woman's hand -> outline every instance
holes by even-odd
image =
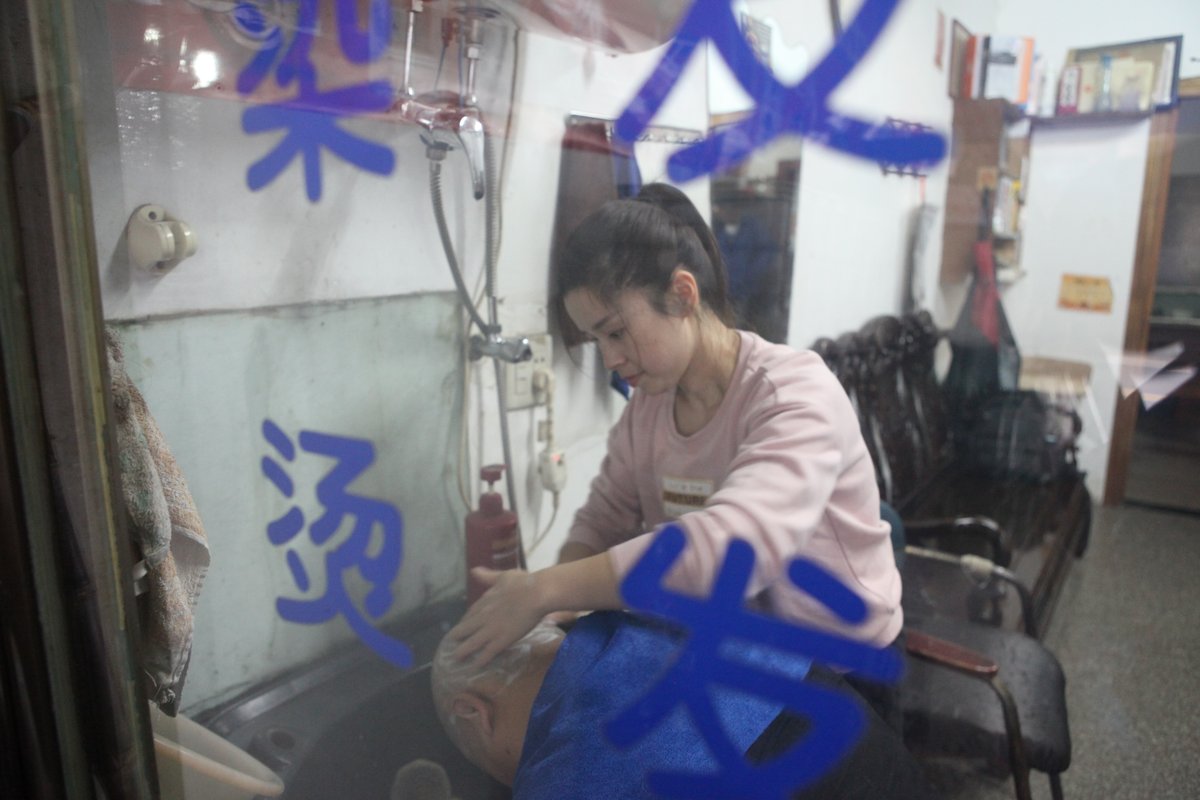
[[[464,617],[448,634],[461,642],[455,651],[455,659],[464,660],[474,655],[477,661],[484,664],[528,633],[552,609],[545,606],[545,599],[539,585],[538,574],[516,569],[501,571],[476,566],[471,572],[473,578],[490,587],[470,608]]]
[[[552,566],[534,573],[518,570],[497,571],[481,567],[472,569],[472,575],[490,588],[471,607],[461,621],[447,635],[461,642],[455,651],[456,659],[464,660],[472,656],[481,663],[486,663],[532,630],[543,617],[552,612],[622,608],[617,579],[607,554],[599,554],[573,562]]]
[[[567,627],[573,623],[588,612],[574,611],[557,611],[546,615],[543,619],[544,622],[561,627]]]

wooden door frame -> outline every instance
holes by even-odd
[[[1125,353],[1145,353],[1147,346],[1159,264],[1179,112],[1177,107],[1152,116],[1143,188],[1134,266],[1132,277],[1123,348]],[[1119,386],[1112,429],[1103,501],[1106,506],[1119,505],[1124,501],[1139,405],[1142,399],[1136,391],[1124,397]],[[1180,96],[1200,96],[1200,81],[1193,79],[1180,83]]]

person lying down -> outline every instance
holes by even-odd
[[[650,773],[716,774],[721,768],[685,709],[677,708],[632,745],[617,749],[604,735],[605,724],[644,697],[680,652],[682,636],[660,623],[626,612],[600,611],[581,618],[567,631],[545,622],[483,666],[453,657],[458,641],[445,637],[435,655],[431,677],[435,706],[449,737],[470,761],[513,790],[513,800],[570,800],[574,798],[661,798],[647,784]],[[793,800],[917,800],[931,797],[918,766],[899,738],[835,672],[804,659],[774,652],[769,656],[773,673],[838,691],[861,709],[868,723],[856,745],[820,779],[792,795]],[[712,690],[713,705],[726,738],[752,765],[768,764],[813,731],[814,722],[763,699],[729,690]],[[742,797],[763,797],[748,786]]]

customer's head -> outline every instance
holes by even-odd
[[[448,637],[442,640],[434,657],[431,678],[434,702],[440,719],[449,737],[469,760],[505,784],[511,785],[520,756],[532,703],[564,636],[563,631],[554,625],[543,623],[486,664],[480,664],[471,659],[460,661],[453,656],[459,642]]]

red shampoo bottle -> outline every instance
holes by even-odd
[[[497,570],[513,569],[518,567],[519,534],[517,514],[504,508],[502,496],[493,490],[493,484],[503,476],[504,465],[487,465],[481,469],[481,478],[488,483],[487,491],[481,495],[478,509],[469,513],[465,520],[468,598],[468,605],[472,604],[483,594],[487,587],[472,577],[470,571],[473,567],[482,566]]]

